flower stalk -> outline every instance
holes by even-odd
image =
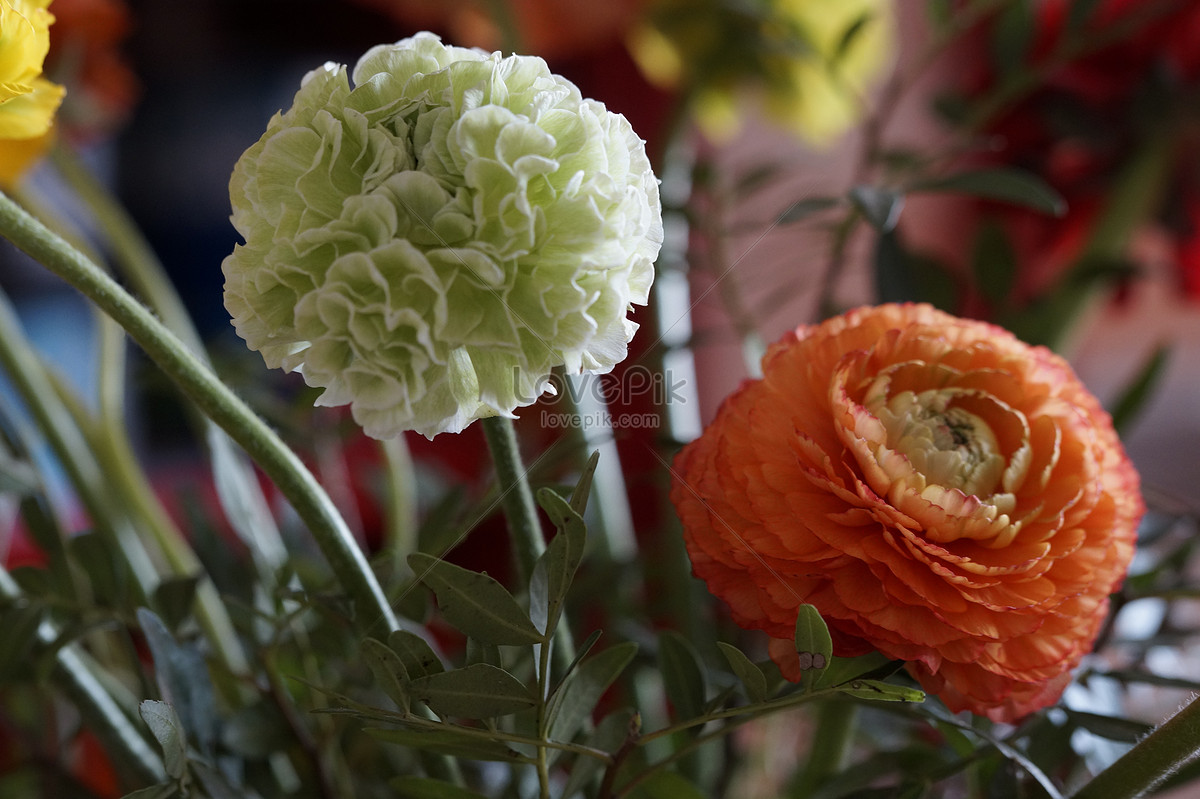
[[[324,490],[298,458],[267,425],[153,315],[100,268],[19,207],[6,195],[0,195],[0,234],[77,289],[118,322],[203,413],[229,434],[273,481],[311,531],[339,582],[355,601],[357,622],[363,630],[382,624],[389,631],[397,628],[396,618],[356,542]]]
[[[524,585],[528,582],[537,561],[546,547],[532,493],[521,457],[513,422],[505,417],[489,417],[481,422],[495,468],[502,507],[507,521],[518,580]]]
[[[1200,701],[1193,699],[1188,705],[1157,728],[1073,795],[1073,799],[1133,799],[1144,795],[1184,765],[1200,756]]]

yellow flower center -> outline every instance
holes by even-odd
[[[952,405],[954,397],[938,390],[930,390],[915,394],[909,390],[895,395],[871,409],[887,430],[889,447],[907,457],[915,471],[923,475],[928,483],[959,490],[966,494],[986,498],[994,493],[1004,472],[1005,462],[995,435],[988,423],[977,415]]]

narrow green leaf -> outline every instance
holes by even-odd
[[[216,698],[204,655],[196,643],[179,644],[155,614],[146,608],[138,608],[136,614],[154,661],[156,682],[163,697],[173,707],[189,740],[207,755],[211,753],[217,734]]]
[[[909,193],[926,192],[939,192],[963,194],[1010,203],[1056,216],[1062,216],[1066,210],[1066,203],[1060,194],[1039,177],[1026,171],[1009,168],[995,168],[966,171],[940,178],[921,181],[908,187]]]
[[[586,660],[568,676],[551,698],[547,714],[547,727],[550,740],[570,741],[589,718],[603,695],[633,659],[638,648],[634,642],[622,642]]]
[[[993,220],[988,220],[980,228],[973,244],[971,263],[974,280],[982,295],[996,307],[1003,308],[1008,304],[1016,280],[1017,270],[1017,256],[1010,240],[1003,227]]]
[[[407,675],[412,679],[444,671],[443,663],[426,640],[414,633],[404,630],[396,630],[389,635],[388,645],[399,657]]]
[[[1067,29],[1068,33],[1078,33],[1087,23],[1089,18],[1099,6],[1102,0],[1074,0],[1069,4],[1070,8],[1067,19]]]
[[[841,693],[857,698],[878,701],[893,701],[919,703],[924,701],[925,693],[917,689],[900,686],[875,680],[852,680],[837,687]]]
[[[181,796],[180,790],[177,784],[173,783],[164,783],[139,789],[125,795],[120,799],[175,799]]]
[[[707,795],[694,784],[677,772],[659,771],[638,786],[630,795],[631,799],[707,799]]]
[[[853,46],[855,41],[872,21],[876,15],[872,12],[866,11],[853,20],[844,30],[830,60],[834,64],[845,59]]]
[[[717,645],[733,672],[742,684],[751,703],[758,703],[763,701],[767,698],[768,692],[766,677],[758,667],[739,649],[729,644],[719,641]]]
[[[556,527],[561,531],[571,530],[581,534],[586,534],[586,526],[580,513],[569,502],[553,491],[547,488],[542,488],[537,492],[536,497],[538,503],[547,514]]]
[[[664,631],[658,638],[659,651],[658,660],[667,697],[672,707],[675,720],[685,720],[697,717],[703,712],[707,690],[703,670],[698,656],[691,644],[677,631]]]
[[[1017,0],[1007,4],[999,14],[992,35],[992,47],[993,63],[998,73],[1004,75],[1014,73],[1024,67],[1027,55],[1033,40],[1033,32],[1037,27],[1033,9],[1029,0]]]
[[[571,495],[570,506],[581,519],[585,511],[589,499],[593,478],[599,461],[599,450],[592,452]]]
[[[927,0],[926,5],[927,15],[935,30],[939,30],[948,26],[953,18],[954,11],[953,0]]]
[[[603,718],[586,740],[586,746],[596,750],[615,754],[630,737],[635,734],[638,723],[638,714],[631,709],[625,708],[613,712]],[[578,756],[573,766],[562,794],[565,799],[571,799],[586,786],[602,767],[602,762],[592,757]]]
[[[1171,348],[1165,345],[1159,345],[1144,363],[1136,376],[1124,389],[1113,406],[1111,414],[1114,427],[1119,433],[1125,431],[1128,426],[1137,416],[1160,383],[1164,374]]]
[[[181,779],[187,769],[186,738],[182,725],[172,706],[168,703],[156,700],[147,700],[140,703],[139,712],[159,744],[164,756],[164,766],[168,775],[175,779]]]
[[[1109,716],[1074,710],[1066,708],[1066,712],[1071,722],[1093,734],[1109,740],[1125,743],[1136,743],[1146,736],[1153,729],[1152,725],[1126,718]]]
[[[498,645],[481,642],[474,638],[468,638],[466,648],[465,665],[486,664],[499,668],[503,668],[503,662]]]
[[[539,503],[555,523],[558,531],[548,544],[535,566],[531,583],[531,595],[544,604],[543,612],[545,617],[542,621],[547,638],[551,635],[556,627],[572,581],[582,559],[586,542],[586,527],[576,508],[548,489],[541,489],[537,496]]]
[[[28,666],[29,658],[37,641],[38,630],[45,614],[45,607],[38,605],[15,605],[0,610],[0,676],[7,676],[17,673]]]
[[[1132,670],[1098,671],[1088,675],[1089,679],[1097,677],[1112,679],[1125,684],[1145,684],[1180,689],[1200,693],[1200,680],[1164,676],[1144,671]]]
[[[894,190],[868,185],[860,185],[852,188],[848,195],[851,202],[867,222],[883,234],[894,229],[899,220],[904,202],[904,194]]]
[[[826,624],[817,609],[808,603],[799,606],[794,638],[795,647],[800,659],[800,668],[805,671],[822,672],[829,666],[832,658],[832,640]]]
[[[152,601],[155,608],[169,629],[175,629],[187,619],[191,614],[200,578],[199,574],[165,579],[154,589]]]
[[[507,715],[534,706],[538,701],[527,687],[508,672],[489,664],[479,663],[462,668],[416,679],[410,683],[411,695],[423,701],[438,715],[477,719]]]
[[[40,479],[38,473],[29,462],[15,457],[5,448],[0,448],[0,493],[16,497],[24,497],[33,495],[40,490]]]
[[[792,202],[777,218],[777,224],[782,225],[797,223],[826,210],[839,206],[842,202],[841,198],[831,197],[811,197]]]
[[[421,777],[404,776],[392,779],[388,782],[400,799],[487,799],[484,795],[471,790],[438,780]]]
[[[958,303],[958,282],[954,275],[938,260],[930,256],[910,251],[905,248],[897,231],[893,230],[879,235],[873,257],[876,298],[877,302],[927,302],[942,310],[952,311]]]
[[[111,607],[121,607],[131,603],[130,582],[127,565],[123,559],[115,554],[112,548],[98,533],[90,532],[71,537],[68,542],[68,550],[72,559],[83,571],[87,576],[98,605]]]
[[[487,739],[457,731],[451,725],[445,725],[445,729],[431,731],[369,727],[363,730],[372,737],[382,741],[424,751],[472,760],[507,762],[530,762],[530,760],[501,742]]]
[[[407,560],[418,579],[434,591],[440,608],[449,622],[465,634],[482,642],[498,645],[527,645],[543,642],[544,638],[534,626],[526,613],[507,590],[497,581],[486,574],[470,571],[424,553],[412,553]]]
[[[903,666],[897,661],[893,661],[877,651],[851,658],[833,657],[830,664],[814,684],[815,689],[837,685],[855,679],[882,679]]]
[[[198,761],[193,763],[193,770],[208,799],[257,799],[257,794],[247,790],[242,786],[236,786],[231,783],[231,778],[206,762]]]
[[[410,677],[400,656],[389,647],[376,639],[369,638],[362,641],[360,645],[361,654],[379,685],[400,709],[406,712],[410,709],[410,697],[407,688]]]

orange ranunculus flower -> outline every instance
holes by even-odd
[[[790,334],[767,351],[761,380],[748,381],[726,400],[708,430],[679,454],[672,492],[696,575],[727,603],[740,626],[763,629],[772,637],[771,654],[789,679],[800,679],[798,660],[791,644],[798,604],[811,603],[823,613],[834,639],[835,654],[850,656],[874,650],[907,662],[912,675],[954,711],[963,709],[1008,722],[1056,701],[1082,656],[1090,650],[1108,608],[1108,595],[1124,580],[1143,508],[1137,477],[1106,414],[1063,359],[1043,348],[1027,346],[997,326],[956,318],[921,304],[862,308]]]

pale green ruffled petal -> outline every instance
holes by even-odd
[[[269,366],[299,371],[310,385],[324,388],[319,405],[350,405],[353,416],[371,436],[391,437],[411,428],[431,437],[489,416],[508,416],[552,389],[551,369],[604,372],[623,359],[636,326],[626,318],[632,304],[646,303],[662,235],[658,187],[641,142],[624,118],[587,99],[538,58],[508,57],[444,45],[430,33],[369,50],[352,70],[330,63],[306,75],[290,109],[273,117],[264,136],[239,159],[230,183],[234,225],[246,241],[224,260],[226,306],[239,333]]]

